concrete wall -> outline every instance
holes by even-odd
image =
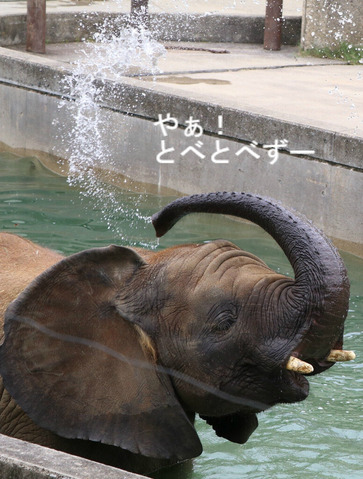
[[[154,185],[154,190],[161,191],[166,188],[187,194],[221,190],[236,190],[268,195],[304,213],[329,235],[337,240],[337,244],[347,250],[363,256],[363,222],[355,220],[361,216],[361,193],[363,189],[363,173],[358,167],[360,160],[350,156],[351,165],[336,164],[330,160],[295,157],[281,152],[274,165],[266,150],[257,147],[253,150],[259,158],[249,155],[234,156],[228,164],[216,164],[211,161],[219,134],[211,130],[202,136],[204,158],[199,158],[194,154],[180,155],[186,146],[185,127],[170,132],[168,147],[173,147],[175,152],[161,156],[161,159],[174,159],[174,164],[162,164],[157,161],[158,154],[162,151],[161,144],[163,137],[160,129],[155,124],[159,112],[165,117],[170,108],[171,98],[167,95],[153,102],[154,119],[145,103],[140,102],[144,110],[144,115],[130,116],[124,115],[125,105],[116,106],[114,95],[111,107],[103,106],[100,119],[104,129],[102,149],[108,153],[104,167],[127,177]],[[38,91],[1,84],[0,90],[1,117],[5,119],[0,126],[0,141],[21,153],[34,153],[41,157],[47,155],[65,158],[69,157],[70,138],[65,134],[72,129],[72,101],[59,109],[60,95],[42,93]],[[231,139],[223,138],[223,147],[234,153],[244,146],[250,146],[248,142],[242,142],[233,134],[233,126],[236,122],[235,114],[228,122],[228,111],[225,111],[224,130]],[[216,120],[221,110],[213,111],[210,105],[199,105],[198,114],[202,124],[208,125],[214,115]],[[260,129],[254,128],[250,131],[251,140],[265,134],[270,123],[260,119]],[[299,139],[307,145],[301,125],[296,133],[296,143]],[[182,121],[187,110],[181,104],[175,113]],[[46,68],[41,74],[48,87],[48,93],[56,87],[47,81]],[[288,130],[285,124],[285,134],[276,137],[293,137],[294,129]],[[336,146],[337,151],[348,144],[341,139]],[[142,97],[142,93],[134,88],[132,98]],[[238,124],[251,124],[251,118],[243,118]],[[61,73],[53,71],[52,81]],[[64,136],[59,130],[59,124],[64,130]],[[22,81],[22,75],[18,74],[18,80]],[[28,69],[28,79],[32,74]],[[339,151],[337,157],[343,157]],[[329,152],[334,148],[330,145]]]
[[[328,48],[333,49],[338,47],[344,42],[358,46],[363,44],[363,0],[305,0],[304,6],[301,44],[304,49],[315,48]]]
[[[168,41],[197,41],[248,43],[263,43],[265,17],[208,14],[210,15],[192,14],[150,14],[150,28],[156,38]],[[63,42],[72,42],[91,38],[98,26],[107,18],[116,20],[115,28],[121,28],[127,22],[128,16],[124,14],[116,14],[100,12],[94,13],[47,13],[47,34],[46,41],[50,43]],[[24,44],[26,35],[26,15],[10,15],[8,16],[0,16],[0,46]],[[282,43],[288,45],[296,45],[300,42],[301,22],[301,17],[286,17],[283,22],[282,35]]]
[[[0,434],[0,477],[3,479],[147,479],[143,476],[133,474],[84,459],[20,440],[8,437]]]

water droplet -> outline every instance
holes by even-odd
[[[78,52],[79,59],[72,63],[73,73],[63,81],[67,92],[74,102],[65,101],[60,105],[71,109],[72,126],[64,125],[64,142],[68,145],[65,149],[70,152],[68,182],[72,186],[81,187],[81,196],[93,198],[96,207],[101,211],[107,226],[123,238],[121,220],[126,219],[131,222],[134,216],[144,220],[139,209],[128,210],[119,203],[117,188],[113,187],[114,180],[104,181],[98,171],[117,171],[117,166],[108,146],[111,137],[117,135],[119,143],[123,141],[121,129],[110,133],[110,113],[100,106],[108,99],[120,96],[120,90],[116,89],[116,84],[109,81],[131,73],[136,75],[143,71],[153,74],[157,73],[157,61],[165,52],[165,48],[151,37],[149,31],[142,27],[137,29],[123,26],[121,17],[111,17],[98,24],[98,30],[94,35],[91,42],[84,42]],[[132,201],[137,205],[138,198],[135,194]]]

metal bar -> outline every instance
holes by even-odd
[[[136,27],[139,26],[143,26],[148,27],[149,23],[148,0],[131,0],[131,24]]]
[[[265,23],[264,42],[264,49],[269,50],[280,50],[281,46],[282,19],[283,0],[267,0],[266,5]]]
[[[26,50],[38,53],[45,53],[46,20],[46,0],[27,0],[27,22],[26,45]]]

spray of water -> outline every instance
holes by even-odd
[[[335,85],[334,88],[331,88],[328,93],[333,96],[337,104],[342,104],[346,105],[349,110],[348,120],[352,120],[353,125],[355,130],[358,131],[363,120],[359,112],[354,99],[351,95],[346,95],[339,85]],[[360,79],[359,72],[357,78]]]
[[[132,202],[135,208],[126,208],[120,201],[120,190],[115,185],[111,175],[111,180],[105,181],[103,171],[117,171],[117,159],[110,156],[106,138],[115,137],[122,144],[124,132],[118,130],[109,134],[110,122],[106,120],[108,114],[102,106],[106,81],[108,94],[118,84],[108,80],[122,80],[123,76],[140,74],[146,72],[152,75],[157,72],[157,59],[164,54],[164,47],[152,38],[150,31],[141,24],[136,27],[125,23],[125,16],[111,16],[99,24],[96,32],[90,41],[82,43],[79,50],[79,58],[73,65],[73,73],[65,79],[67,89],[74,102],[65,101],[62,106],[71,107],[72,127],[67,133],[66,143],[70,144],[68,181],[71,186],[78,186],[83,196],[92,198],[92,202],[101,212],[106,225],[120,238],[125,240],[122,221],[132,222],[137,219],[138,224],[149,221],[149,217],[141,215],[139,207],[142,195],[132,194]]]

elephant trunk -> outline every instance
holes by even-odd
[[[338,356],[329,356],[331,350],[341,350],[344,321],[348,312],[349,284],[346,269],[340,256],[336,249],[321,231],[302,215],[288,210],[270,199],[246,193],[225,193],[216,193],[195,195],[178,199],[153,216],[152,220],[158,237],[164,235],[179,219],[190,213],[218,213],[236,216],[252,221],[264,229],[273,237],[283,250],[293,267],[295,279],[291,287],[284,291],[282,308],[277,309],[283,327],[291,337],[286,337],[284,341],[284,355],[287,351],[293,356],[309,363],[314,367],[308,373],[314,369],[316,374],[331,366]],[[283,361],[287,363],[289,355],[285,355]]]

